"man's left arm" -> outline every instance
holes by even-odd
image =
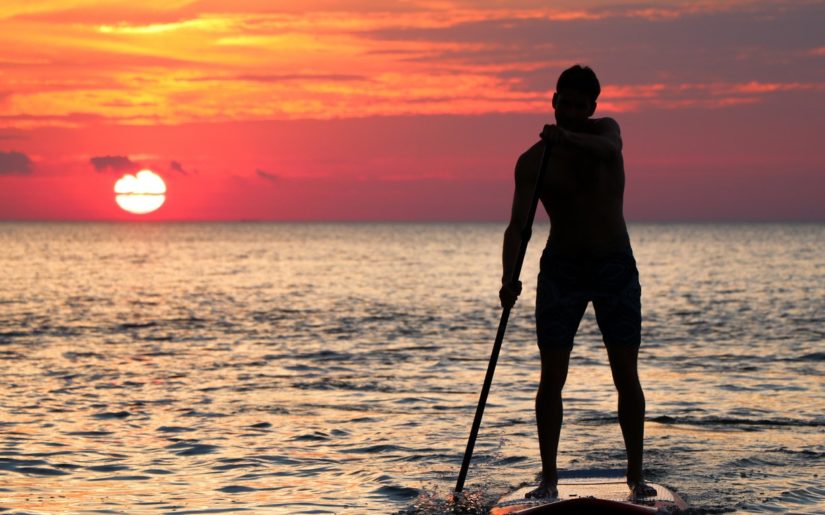
[[[582,152],[596,156],[601,159],[607,161],[615,159],[621,153],[622,145],[619,124],[611,118],[594,119],[594,132],[575,132],[561,128],[556,125],[546,125],[541,136],[552,144],[576,148]]]

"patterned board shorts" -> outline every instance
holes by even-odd
[[[639,346],[641,338],[641,287],[635,259],[629,246],[621,251],[597,258],[583,258],[562,255],[556,252],[548,244],[542,255],[537,291],[536,314],[538,345],[542,348],[572,348],[575,335],[588,303],[592,302],[605,345]]]

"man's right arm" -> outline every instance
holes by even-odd
[[[541,136],[554,144],[577,150],[610,162],[621,156],[622,144],[619,124],[611,118],[592,119],[592,132],[576,132],[563,129],[555,125],[546,125]]]
[[[518,161],[515,171],[515,190],[513,198],[510,221],[505,231],[503,244],[502,259],[502,287],[500,291],[501,304],[505,308],[512,307],[521,291],[521,283],[511,283],[515,264],[521,242],[522,232],[528,216],[535,183],[536,170],[526,165],[525,153]]]

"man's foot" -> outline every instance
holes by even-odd
[[[524,498],[546,498],[548,497],[553,498],[558,497],[558,491],[557,486],[555,482],[547,482],[542,480],[537,488],[526,493]]]
[[[656,489],[652,487],[647,484],[642,480],[630,480],[628,479],[627,483],[631,491],[632,498],[636,499],[648,497],[654,497],[658,495]]]

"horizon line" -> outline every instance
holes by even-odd
[[[0,223],[100,223],[123,224],[229,224],[235,223],[242,224],[264,223],[287,224],[291,223],[308,224],[411,224],[507,224],[509,220],[459,219],[389,219],[385,220],[379,219],[253,219],[173,219],[156,220],[136,219],[60,219],[33,218],[29,219],[0,219]],[[798,219],[794,218],[780,219],[756,219],[734,218],[704,219],[651,219],[627,219],[626,224],[806,224],[825,224],[825,219]],[[535,220],[534,225],[549,225],[550,220]]]

